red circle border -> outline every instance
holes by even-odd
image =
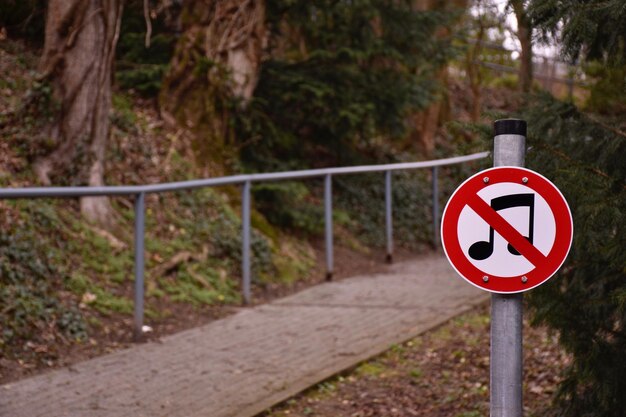
[[[469,178],[456,189],[448,201],[443,211],[441,228],[441,240],[444,251],[448,259],[457,273],[474,286],[493,293],[509,294],[527,291],[542,284],[555,274],[565,261],[571,247],[573,236],[573,224],[571,212],[565,198],[554,184],[540,174],[526,168],[507,166],[486,169]],[[516,183],[524,185],[541,195],[545,199],[552,211],[556,222],[556,232],[555,241],[545,261],[526,274],[509,277],[503,277],[487,274],[479,269],[470,262],[460,247],[457,231],[458,223],[461,211],[466,205],[467,197],[478,193],[481,189],[499,183]],[[483,279],[484,275],[489,277],[487,283]],[[528,182],[522,183],[522,178],[527,178]],[[488,177],[488,183],[484,182],[484,177]],[[526,276],[526,282],[522,281]]]

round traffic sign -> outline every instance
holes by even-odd
[[[484,290],[496,293],[516,293],[529,290],[543,283],[556,273],[565,260],[570,249],[573,235],[573,224],[570,209],[564,197],[555,185],[540,174],[524,168],[504,166],[488,169],[475,174],[460,185],[451,196],[443,212],[441,228],[441,239],[445,254],[456,271],[470,283]]]

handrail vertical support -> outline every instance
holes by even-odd
[[[388,170],[389,171],[385,171],[385,213],[386,235],[386,240],[387,248],[386,259],[387,263],[392,263],[393,259],[393,234],[392,211],[392,171]]]
[[[144,252],[145,228],[145,193],[140,193],[135,196],[134,207],[135,212],[134,235],[134,273],[135,277],[134,290],[134,321],[133,336],[135,341],[141,341],[143,334],[144,306],[144,269],[145,265]]]
[[[250,211],[251,185],[251,181],[246,181],[243,186],[242,193],[242,294],[244,304],[249,304],[251,301],[251,252],[250,248],[251,242],[251,216]]]
[[[440,240],[439,201],[438,176],[438,166],[434,166],[432,169],[432,207],[433,229],[433,247],[436,251],[440,245]]]
[[[332,280],[333,274],[333,240],[332,205],[332,175],[326,174],[324,182],[324,202],[325,224],[325,240],[326,262],[327,269],[326,274],[326,280]]]

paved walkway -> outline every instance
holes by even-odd
[[[109,417],[250,417],[332,375],[385,350],[392,344],[407,340],[488,299],[486,294],[463,282],[441,256],[429,256],[418,260],[392,265],[386,274],[362,276],[320,285],[268,304],[248,309],[204,326],[163,338],[160,342],[144,344],[55,371],[0,387],[0,416],[13,417]]]

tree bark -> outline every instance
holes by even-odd
[[[104,160],[109,131],[109,115],[111,104],[112,71],[115,49],[118,40],[123,6],[123,0],[50,0],[48,6],[44,49],[39,68],[43,78],[51,83],[53,97],[58,105],[52,122],[45,133],[52,146],[51,153],[38,159],[34,166],[40,180],[45,184],[69,182],[73,184],[104,185]],[[83,197],[81,201],[81,211],[86,218],[103,225],[110,225],[112,220],[109,200],[104,197]]]
[[[437,130],[440,124],[443,107],[446,102],[446,97],[442,96],[434,102],[424,111],[423,122],[420,131],[420,148],[424,155],[429,158],[433,156],[436,145],[436,136]],[[442,85],[447,86],[447,65],[438,71],[436,78],[437,82],[441,83]]]
[[[476,123],[480,119],[482,107],[482,76],[479,64],[480,54],[481,54],[485,31],[486,27],[483,16],[480,15],[476,18],[478,23],[478,28],[474,45],[468,49],[466,56],[466,68],[472,94],[471,120]]]
[[[517,34],[521,47],[520,61],[519,78],[519,84],[521,91],[526,93],[530,92],[532,86],[533,76],[532,51],[532,28],[530,20],[524,8],[523,0],[511,0],[511,5],[513,8],[517,21],[518,31],[517,29]]]
[[[187,3],[183,12],[183,22],[184,32],[177,45],[168,74],[165,78],[160,99],[162,113],[166,120],[175,120],[195,131],[198,137],[196,147],[200,159],[212,158],[216,152],[222,152],[232,135],[229,123],[229,109],[233,101],[244,107],[249,102],[258,81],[262,56],[267,39],[265,23],[265,0],[192,0]]]
[[[437,130],[442,120],[442,116],[448,113],[448,101],[445,93],[440,97],[418,116],[413,119],[422,123],[416,127],[416,132],[419,138],[419,149],[423,152],[426,157],[432,157],[436,146],[436,136]],[[413,0],[413,8],[418,11],[454,9],[463,9],[467,7],[467,0]],[[448,82],[448,66],[447,64],[438,70],[435,77],[437,82],[446,87]],[[441,27],[434,36],[443,37],[449,36],[450,32],[448,27]]]

